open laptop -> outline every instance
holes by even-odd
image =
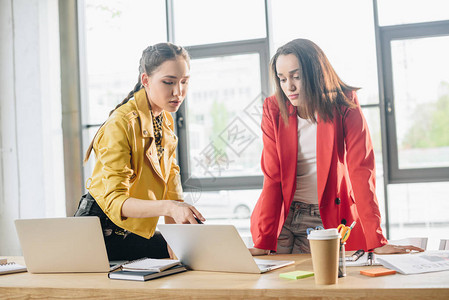
[[[181,224],[159,224],[158,228],[169,245],[179,260],[189,268],[194,270],[232,272],[251,273],[262,273],[285,266],[293,264],[295,261],[289,261],[254,259],[236,229],[233,225]]]
[[[47,218],[41,219],[21,219],[15,220],[15,224],[26,265],[29,272],[34,273],[53,273],[76,272],[108,272],[110,268],[106,249],[99,218],[93,216],[88,217]]]

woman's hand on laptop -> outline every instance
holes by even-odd
[[[257,248],[249,248],[250,253],[254,256],[267,255],[271,254],[270,253],[270,250],[261,249]]]
[[[178,201],[171,201],[171,205],[169,209],[169,216],[172,217],[177,224],[198,224],[198,222],[195,218],[195,217],[202,221],[204,223],[205,219],[199,211],[193,206],[187,203]]]

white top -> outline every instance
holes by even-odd
[[[318,204],[317,181],[316,154],[316,136],[317,124],[305,119],[298,117],[298,151],[297,168],[296,189],[293,200],[310,204]]]

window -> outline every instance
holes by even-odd
[[[268,79],[269,45],[266,32],[265,0],[240,1],[234,0],[224,2],[199,0],[191,1],[173,0],[173,8],[173,32],[174,42],[186,46],[191,56],[191,77],[188,96],[176,115],[179,142],[178,155],[186,201],[195,205],[210,223],[227,223],[234,224],[250,247],[249,218],[260,193],[263,180],[260,164],[262,145],[260,126],[263,99],[268,95]]]
[[[191,77],[189,91],[186,100],[176,115],[179,141],[179,161],[186,201],[195,205],[210,223],[227,223],[235,225],[247,245],[251,246],[249,217],[260,194],[263,179],[260,164],[262,145],[260,127],[263,100],[267,94],[268,62],[268,43],[266,38],[228,43],[193,46],[188,47],[191,58]]]
[[[398,149],[399,169],[405,169],[437,167],[449,167],[449,72],[449,58],[447,54],[449,50],[449,36],[440,37],[400,40],[391,41],[393,76],[393,90],[395,106],[401,107],[401,110],[394,110],[395,117]]]
[[[138,61],[144,48],[149,45],[167,40],[185,46],[192,57],[190,89],[186,101],[174,116],[179,139],[178,154],[186,200],[198,206],[210,223],[233,223],[244,237],[249,237],[249,216],[260,194],[263,178],[260,168],[262,146],[260,124],[263,99],[270,94],[268,72],[269,60],[276,48],[295,38],[308,38],[321,47],[344,82],[360,88],[358,96],[371,133],[376,157],[377,192],[384,227],[391,228],[392,238],[398,238],[413,234],[407,229],[419,224],[425,224],[420,234],[440,233],[439,228],[447,228],[449,221],[444,215],[431,216],[427,211],[445,211],[442,195],[449,179],[448,100],[449,96],[448,60],[449,44],[449,23],[446,0],[413,1],[307,0],[257,0],[239,1],[175,0],[133,1],[132,5],[120,0],[80,0],[82,97],[84,144],[85,149],[101,123],[107,118],[108,112],[120,102],[136,84]],[[424,209],[420,191],[429,191]],[[90,176],[89,165],[85,170],[86,178]]]
[[[125,98],[137,83],[139,62],[142,52],[147,46],[160,42],[166,41],[166,26],[165,1],[161,0],[151,1],[139,0],[133,1],[131,6],[127,1],[115,0],[85,0],[80,2],[80,11],[84,22],[82,22],[81,38],[83,42],[81,48],[81,60],[85,62],[86,70],[83,69],[82,96],[83,149],[86,150],[99,127],[107,118],[110,111]],[[90,164],[85,168],[84,173],[85,178],[90,178],[94,160],[90,159]]]
[[[168,40],[186,47],[192,57],[190,91],[186,100],[175,117],[179,139],[178,158],[184,182],[185,200],[199,206],[209,222],[233,222],[244,236],[249,236],[249,216],[258,198],[262,182],[260,163],[261,150],[260,125],[262,101],[268,93],[268,42],[266,36],[265,13],[265,2],[261,0],[240,1],[232,0],[227,2],[162,0],[156,1],[134,1],[131,6],[127,1],[86,0],[80,2],[81,38],[82,42],[81,68],[86,67],[83,71],[83,123],[84,149],[86,149],[98,128],[105,120],[112,109],[124,99],[137,82],[139,60],[143,49],[149,45]],[[84,168],[85,178],[90,177],[94,160],[90,159],[90,164]],[[223,213],[217,215],[217,209]]]
[[[447,0],[432,0],[420,1],[398,0],[390,1],[392,0],[377,0],[377,4],[379,13],[379,26],[397,25],[411,23],[417,23],[435,21],[444,20],[448,20],[448,12],[449,8]]]
[[[449,51],[449,21],[420,25],[418,31],[415,25],[403,25],[381,29],[383,61],[384,65],[385,103],[388,134],[389,181],[393,183],[449,180],[449,134],[447,129],[449,124],[449,76],[447,72],[449,65],[449,60],[446,55]]]
[[[316,43],[324,52],[337,73],[343,81],[350,85],[360,87],[358,94],[359,101],[362,105],[379,103],[375,36],[372,5],[371,1],[348,0],[344,1],[322,0],[309,1],[305,0],[278,0],[270,1],[272,9],[272,26],[274,51],[280,46],[294,39],[301,38],[309,39]]]
[[[429,237],[427,249],[437,249],[439,240],[444,237],[449,227],[445,198],[449,177],[449,137],[447,128],[449,127],[449,93],[447,69],[449,64],[446,54],[449,50],[449,21],[442,1],[413,2],[395,1],[377,1],[379,5],[379,23],[383,25],[394,25],[378,27],[379,56],[381,67],[383,109],[380,113],[384,117],[385,147],[385,181],[388,199],[387,206],[390,238],[395,239],[407,237]],[[411,13],[392,14],[393,10],[384,9],[400,2],[403,10]],[[418,24],[405,24],[403,23],[424,22]],[[442,17],[447,20],[437,22]]]
[[[185,201],[192,204],[205,216],[207,224],[231,224],[235,226],[239,232],[243,240],[248,247],[252,247],[253,245],[251,237],[249,219],[259,197],[262,189],[240,190],[230,190],[202,191],[201,189],[195,190],[190,189],[190,192],[187,192],[185,196]]]
[[[260,115],[253,119],[249,109],[254,105],[261,106],[262,100],[260,94],[261,89],[260,74],[260,61],[258,53],[197,59],[193,59],[191,63],[191,76],[189,96],[186,105],[190,140],[188,144],[189,156],[189,164],[191,168],[191,177],[208,177],[212,178],[262,175],[259,164],[262,146],[259,131]]]
[[[447,192],[449,189],[449,182],[435,182],[431,183],[417,183],[395,184],[388,185],[388,192],[390,201],[388,201],[390,224],[390,239],[399,239],[409,237],[429,237],[427,249],[432,250],[438,249],[440,239],[448,238],[449,226],[449,220],[447,214],[449,210],[449,203],[447,200]]]
[[[185,46],[210,44],[262,38],[266,38],[265,11],[264,0],[246,0],[244,1],[238,0],[216,1],[204,0],[173,0],[174,26],[174,40],[179,44]]]

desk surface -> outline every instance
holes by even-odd
[[[358,274],[360,270],[374,267],[353,267],[347,268],[347,277],[338,279],[338,284],[332,285],[315,285],[314,277],[297,280],[279,278],[279,273],[300,270],[312,271],[312,265],[310,255],[276,255],[264,257],[271,259],[295,260],[296,264],[263,274],[251,274],[190,271],[144,282],[140,282],[109,279],[105,273],[38,274],[22,273],[0,275],[0,298],[71,298],[76,297],[82,299],[102,297],[107,298],[163,298],[170,299],[193,298],[200,299],[233,298],[252,299],[301,297],[306,298],[334,298],[357,299],[363,298],[414,299],[449,299],[449,271],[429,273],[416,275],[404,275],[398,274],[379,277],[369,277]],[[23,264],[23,257],[9,257],[8,260]]]

